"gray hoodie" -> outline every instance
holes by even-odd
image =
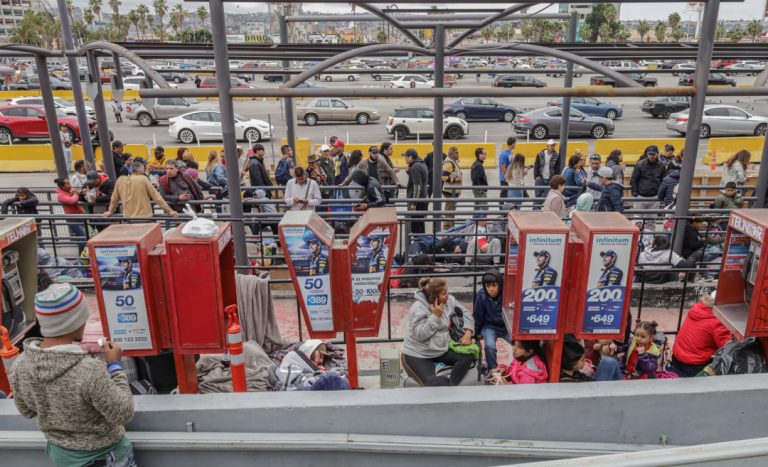
[[[464,329],[474,332],[474,320],[470,312],[450,294],[445,306],[443,315],[439,317],[431,313],[429,304],[423,292],[418,291],[414,293],[415,301],[409,311],[409,327],[408,332],[404,340],[403,354],[419,358],[435,358],[447,352],[450,339],[449,330],[450,317],[457,306],[463,313]]]
[[[26,418],[38,417],[38,423],[47,440],[57,446],[71,450],[94,451],[111,446],[121,440],[125,432],[123,425],[133,418],[133,401],[125,371],[117,371],[110,376],[103,361],[91,357],[77,345],[73,344],[43,349],[39,348],[40,339],[27,339],[24,344],[25,350],[14,364],[10,376],[11,383],[14,390],[14,400],[18,410]]]

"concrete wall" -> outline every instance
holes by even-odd
[[[768,425],[765,421],[768,405],[768,374],[672,380],[529,386],[475,387],[385,390],[326,393],[272,393],[187,396],[148,396],[136,398],[136,415],[128,430],[146,432],[185,432],[189,421],[198,432],[277,433],[349,433],[358,435],[421,436],[477,440],[495,439],[640,445],[658,445],[663,437],[669,445],[691,445],[768,436]],[[411,465],[407,454],[383,453],[366,455],[341,449],[317,450],[314,465],[372,465]],[[34,423],[19,417],[11,401],[0,401],[0,431],[34,431]],[[305,453],[275,446],[276,451],[259,450],[259,459],[277,465],[301,465],[309,459]],[[500,458],[493,456],[468,459],[448,455],[441,465],[497,465]],[[194,454],[211,462],[217,461],[217,455],[181,451],[185,463]],[[171,465],[159,461],[161,453],[146,452],[147,465]],[[0,439],[0,458],[9,459],[20,452],[7,449]],[[227,462],[227,453],[238,448],[222,446],[220,462],[237,466],[240,462]],[[426,456],[418,465],[433,465],[434,456]],[[505,462],[521,462],[525,458],[519,454]]]

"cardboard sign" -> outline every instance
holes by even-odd
[[[586,333],[611,334],[621,331],[621,321],[627,290],[627,275],[631,258],[634,238],[632,233],[594,234],[591,250],[582,332]]]

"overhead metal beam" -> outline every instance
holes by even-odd
[[[397,19],[385,13],[377,7],[371,4],[363,2],[351,2],[375,15],[383,21],[389,23],[414,43],[415,45],[423,47],[424,45],[423,41],[410,31]]]
[[[301,0],[272,0],[268,1],[258,0],[221,0],[226,3],[314,3]],[[618,2],[614,0],[592,0],[592,3],[625,3],[629,4],[634,3],[649,3],[648,0],[622,0]],[[343,3],[347,4],[351,3],[360,4],[356,1],[342,0],[326,0],[322,2],[313,2],[316,3]],[[400,4],[422,4],[422,0],[404,0],[397,2]],[[430,3],[433,4],[456,4],[455,0],[437,0]],[[542,4],[541,0],[518,0],[518,3],[537,4]],[[488,4],[504,3],[508,3],[508,0],[490,0],[483,2]],[[583,0],[566,0],[564,1],[559,1],[556,3],[584,3]],[[688,3],[688,0],[668,0],[664,3]],[[722,0],[723,2],[734,3],[740,3],[745,0]],[[190,3],[203,2],[206,0],[185,0],[185,3]],[[705,3],[713,0],[703,0]]]
[[[67,164],[61,139],[61,135],[58,126],[58,121],[56,117],[56,109],[47,63],[45,56],[37,55],[35,57],[41,92],[46,118],[45,118],[49,134],[58,176],[61,179],[68,179],[71,168]],[[87,132],[87,127],[80,132]]]
[[[126,58],[131,61],[145,72],[145,75],[154,81],[161,88],[171,88],[164,78],[144,59],[136,53],[118,44],[102,41],[95,41],[84,44],[73,53],[78,56],[84,55],[88,52],[105,51],[109,51],[110,55],[113,53]]]
[[[437,14],[426,14],[422,15],[408,14],[390,14],[390,16],[400,21],[406,26],[410,26],[409,22],[462,21],[480,21],[488,18],[488,15],[475,13],[471,14],[463,13],[452,14],[448,13],[439,13]],[[348,22],[352,21],[363,22],[374,22],[381,21],[380,17],[373,15],[357,15],[347,14],[345,15],[298,15],[285,17],[288,22],[307,22],[311,23],[320,22]],[[544,13],[536,15],[520,14],[513,14],[507,15],[502,19],[506,21],[528,19],[568,19],[571,15],[567,13]],[[500,13],[506,10],[492,10],[493,13]]]
[[[562,161],[567,161],[568,155],[568,143],[571,107],[571,97],[565,96],[563,98],[561,124],[559,137],[560,147],[560,155]],[[568,31],[568,40],[571,42],[575,41],[578,21],[578,15],[573,13],[569,22]],[[564,87],[568,89],[573,87],[573,62],[567,60],[566,65],[566,71],[564,79]]]

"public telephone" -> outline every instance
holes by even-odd
[[[761,243],[751,240],[748,254],[742,271],[742,277],[745,281],[744,298],[745,303],[751,303],[752,296],[757,278],[760,261],[760,252],[762,248]]]
[[[25,316],[22,306],[25,297],[21,277],[18,266],[19,258],[19,252],[12,250],[8,250],[2,254],[2,324],[10,333],[13,337],[16,326],[23,326],[25,322]]]

